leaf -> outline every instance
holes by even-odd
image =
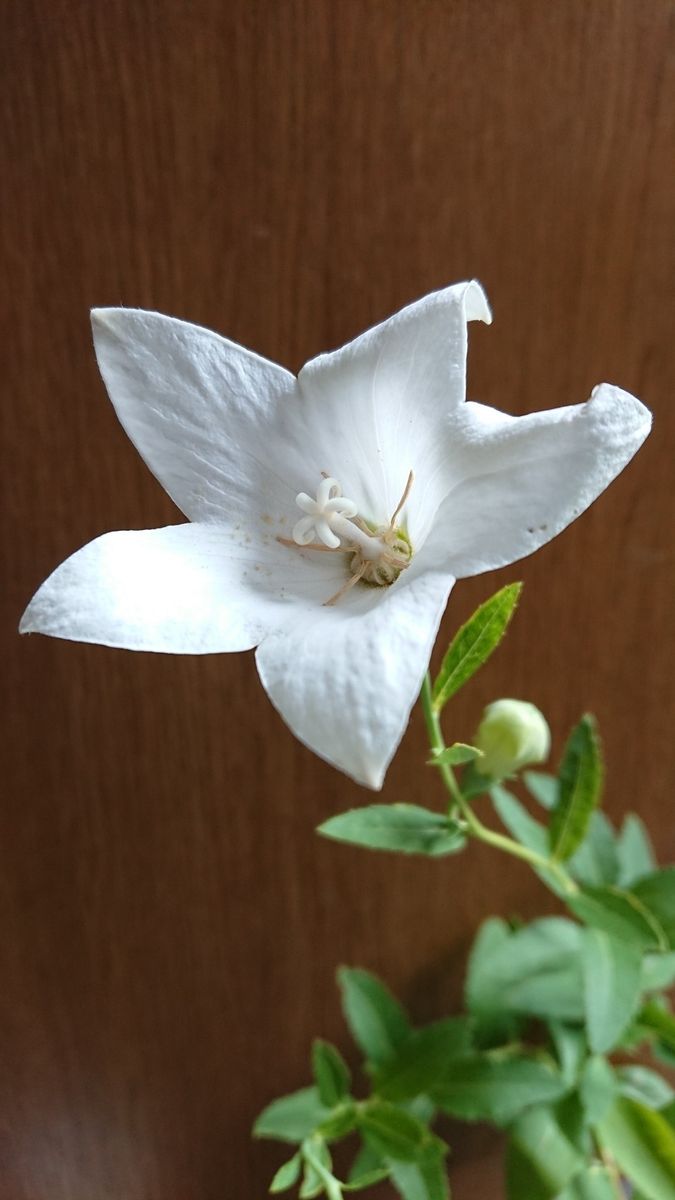
[[[600,745],[593,716],[586,714],[572,732],[567,743],[559,771],[559,798],[552,811],[549,827],[550,849],[552,857],[558,861],[565,861],[575,852],[584,840],[591,816],[599,802],[602,783],[602,763]]]
[[[619,870],[617,882],[624,887],[629,887],[638,880],[655,871],[658,865],[651,844],[648,833],[641,819],[635,814],[628,814],[625,820],[617,840],[617,850]]]
[[[351,1076],[347,1066],[337,1049],[328,1042],[316,1039],[313,1045],[312,1058],[313,1072],[321,1103],[329,1108],[333,1108],[349,1095]]]
[[[609,1152],[621,1170],[644,1194],[647,1200],[672,1200],[675,1195],[675,1132],[661,1114],[627,1098],[620,1098],[597,1127],[596,1133],[604,1150]]]
[[[597,1054],[602,1054],[616,1046],[638,1008],[641,990],[642,950],[636,943],[620,941],[599,929],[587,929],[584,934],[582,955],[584,987],[584,1007],[590,1048]]]
[[[617,883],[618,865],[615,838],[613,828],[604,813],[598,810],[592,813],[585,839],[569,860],[567,864],[567,869],[574,879],[583,884],[590,886],[611,885]]]
[[[272,1194],[280,1193],[293,1187],[298,1180],[300,1175],[302,1164],[302,1159],[300,1154],[296,1153],[293,1157],[281,1166],[276,1173],[271,1183],[269,1190]]]
[[[665,932],[670,948],[675,949],[675,867],[668,867],[641,878],[631,887],[631,893],[639,899],[649,910],[659,922]]]
[[[397,804],[375,804],[343,813],[329,819],[317,829],[320,834],[335,840],[373,849],[438,856],[455,853],[463,848],[466,842],[465,836],[456,822],[444,815],[415,805]]]
[[[432,1097],[445,1113],[466,1120],[488,1120],[500,1125],[508,1124],[527,1108],[556,1100],[567,1088],[560,1075],[542,1062],[532,1059],[518,1058],[502,1059],[485,1056],[475,1056],[451,1064],[442,1083],[433,1090]]]
[[[341,967],[338,972],[338,981],[341,988],[344,1014],[354,1038],[369,1062],[377,1066],[382,1066],[391,1060],[410,1035],[411,1028],[405,1012],[386,987],[372,974],[362,969]]]
[[[617,1193],[615,1178],[606,1167],[597,1163],[591,1165],[575,1176],[571,1183],[560,1195],[556,1200],[617,1200],[621,1193]],[[635,1193],[632,1200],[640,1200]]]
[[[637,1101],[649,1108],[659,1110],[670,1104],[675,1098],[675,1093],[666,1079],[656,1072],[638,1064],[621,1066],[617,1068],[616,1072],[620,1094]]]
[[[417,1163],[390,1162],[391,1179],[402,1200],[449,1200],[449,1189],[446,1170],[441,1155],[436,1155]]]
[[[439,1081],[449,1063],[455,1058],[466,1055],[470,1048],[470,1024],[468,1019],[460,1017],[442,1020],[414,1033],[402,1047],[396,1057],[376,1074],[373,1087],[382,1098],[392,1101],[402,1101],[427,1092]]]
[[[549,850],[547,831],[544,826],[531,817],[523,805],[510,793],[497,783],[490,788],[490,794],[493,805],[497,814],[511,834],[522,844],[547,858]]]
[[[355,1192],[372,1186],[388,1178],[391,1170],[387,1167],[382,1167],[360,1177],[358,1180],[341,1184],[341,1188],[343,1192]]]
[[[284,1141],[301,1143],[326,1118],[330,1115],[330,1110],[321,1103],[317,1088],[309,1087],[278,1099],[265,1108],[256,1121],[253,1128],[253,1136],[258,1137],[273,1138]]]
[[[509,1132],[506,1163],[507,1200],[553,1200],[582,1167],[583,1159],[559,1128],[552,1113],[547,1108],[533,1108],[518,1119]]]
[[[356,1126],[357,1107],[352,1100],[348,1099],[339,1106],[331,1110],[328,1116],[316,1128],[316,1132],[322,1136],[327,1142],[341,1139],[354,1130]]]
[[[563,1078],[570,1087],[575,1084],[587,1052],[584,1034],[581,1030],[558,1021],[548,1021],[549,1028]]]
[[[514,613],[522,588],[522,583],[514,583],[504,587],[480,606],[456,634],[443,660],[433,687],[433,706],[436,712],[440,712],[449,699],[464,685],[492,654],[499,644]]]
[[[447,765],[454,766],[463,765],[483,757],[483,752],[477,748],[467,744],[461,743],[456,743],[451,746],[446,748],[429,760],[429,765]]]
[[[649,954],[644,957],[642,965],[642,988],[646,991],[655,991],[670,987],[675,981],[675,952],[659,954]]]
[[[362,1134],[377,1154],[386,1159],[409,1161],[418,1161],[440,1144],[428,1127],[405,1111],[386,1101],[373,1099],[364,1106],[359,1115],[359,1127]]]
[[[557,777],[548,773],[533,771],[525,771],[522,776],[523,782],[534,799],[547,810],[552,810],[558,800],[560,788]]]
[[[299,1192],[300,1200],[311,1200],[325,1191],[329,1200],[341,1200],[340,1186],[332,1174],[332,1161],[329,1149],[322,1140],[313,1138],[303,1141],[302,1151],[305,1161],[305,1171],[302,1185]]]
[[[675,1052],[675,1018],[670,1012],[651,1000],[643,1007],[638,1015],[638,1023],[657,1036],[671,1052]]]
[[[495,1024],[498,1028],[505,1013],[520,1013],[549,1019],[578,1020],[583,1019],[580,955],[582,932],[576,924],[564,918],[542,918],[514,932],[498,922],[488,922],[481,930],[470,958],[467,981],[467,1006],[478,1019],[478,1028]]]
[[[585,1118],[588,1124],[595,1125],[604,1117],[617,1096],[617,1082],[613,1069],[604,1057],[597,1055],[588,1059],[583,1070],[579,1085],[579,1094],[583,1105]]]
[[[381,1156],[377,1154],[367,1143],[364,1143],[359,1150],[351,1166],[348,1177],[349,1184],[356,1184],[362,1179],[383,1168],[383,1162]]]
[[[568,906],[585,924],[602,930],[618,940],[624,939],[643,948],[666,949],[668,944],[665,933],[657,920],[640,898],[630,892],[623,891],[615,887],[582,888],[575,894],[566,894],[565,899]]]

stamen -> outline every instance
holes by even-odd
[[[393,530],[396,519],[404,506],[409,496],[414,480],[414,473],[412,468],[409,473],[405,488],[400,500],[390,520],[390,529]]]

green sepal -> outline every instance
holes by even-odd
[[[433,686],[433,708],[439,713],[447,702],[475,673],[487,660],[498,646],[514,613],[522,588],[522,583],[514,583],[504,587],[481,605],[455,635],[445,656]]]

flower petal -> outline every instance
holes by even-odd
[[[266,546],[252,543],[248,536],[217,525],[187,524],[154,530],[113,532],[93,540],[60,565],[41,586],[23,616],[19,631],[41,633],[72,640],[140,650],[196,654],[246,650],[256,645],[262,636],[293,619],[306,619],[344,581],[344,564],[318,562],[280,546],[272,538]]]
[[[469,576],[509,564],[525,556],[553,538],[586,509],[630,461],[650,431],[651,414],[636,398],[612,385],[603,384],[595,388],[588,403],[513,418],[481,405],[466,404],[457,425],[454,469],[459,480],[439,510],[433,532],[424,548],[424,561],[452,571],[456,577]]]
[[[120,421],[147,464],[185,515],[196,521],[220,520],[224,515],[248,511],[264,480],[268,493],[275,483],[284,495],[277,508],[293,512],[293,495],[272,468],[270,428],[263,434],[264,427],[280,417],[284,405],[296,392],[297,382],[291,373],[209,330],[153,312],[120,308],[104,308],[91,311],[94,342],[101,373]]]
[[[298,434],[315,459],[314,470],[337,476],[345,495],[356,501],[363,516],[379,524],[388,522],[403,492],[411,468],[416,478],[406,510],[409,528],[414,543],[423,537],[434,512],[447,490],[443,465],[450,448],[453,412],[464,402],[468,320],[479,319],[489,323],[492,317],[480,284],[470,281],[431,294],[405,308],[335,352],[319,356],[304,365],[298,376],[302,397]],[[422,493],[426,498],[426,512],[419,511]]]
[[[450,574],[431,571],[398,583],[381,594],[377,589],[360,589],[360,596],[351,593],[347,604],[321,608],[261,641],[256,654],[259,676],[271,700],[293,732],[306,746],[360,783],[379,790],[390,761],[405,730],[412,705],[417,698],[447,598],[454,581]]]

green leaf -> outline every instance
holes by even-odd
[[[335,840],[373,849],[438,856],[455,853],[463,848],[466,842],[465,836],[456,822],[444,815],[415,805],[399,803],[395,804],[375,804],[343,813],[329,819],[317,829],[320,834]]]
[[[349,1184],[358,1184],[361,1180],[382,1169],[384,1166],[381,1156],[377,1154],[367,1143],[363,1143],[356,1156],[351,1166],[348,1177]]]
[[[341,1200],[341,1189],[338,1182],[332,1174],[332,1161],[329,1149],[322,1140],[313,1138],[303,1141],[302,1151],[305,1161],[305,1169],[303,1181],[299,1194],[300,1200],[311,1200],[325,1191],[328,1200]]]
[[[584,1005],[590,1048],[599,1055],[614,1048],[627,1028],[639,1005],[641,989],[642,950],[636,943],[620,941],[599,929],[586,929],[583,941]]]
[[[283,1192],[293,1187],[298,1180],[300,1175],[302,1164],[302,1159],[300,1154],[296,1153],[293,1157],[281,1166],[274,1176],[269,1189],[270,1193],[274,1194]]]
[[[632,887],[631,891],[649,910],[658,921],[665,932],[670,948],[675,949],[675,866],[657,871],[638,880]]]
[[[675,1132],[661,1114],[627,1098],[620,1098],[598,1126],[596,1133],[604,1150],[609,1152],[621,1170],[644,1194],[647,1200],[672,1200],[675,1195]]]
[[[359,1179],[351,1182],[341,1184],[341,1188],[343,1192],[355,1192],[372,1186],[388,1178],[390,1174],[390,1170],[387,1166],[382,1168],[376,1169],[367,1174],[363,1174]]]
[[[589,1166],[576,1176],[569,1185],[556,1200],[618,1200],[619,1193],[617,1192],[615,1179],[606,1167],[597,1163]],[[635,1193],[632,1200],[639,1200]]]
[[[376,1153],[386,1159],[397,1161],[418,1161],[426,1156],[439,1143],[427,1126],[400,1108],[384,1100],[373,1099],[364,1106],[359,1115],[359,1129]]]
[[[541,806],[547,810],[553,809],[559,799],[560,785],[557,777],[548,773],[535,771],[525,771],[522,776],[523,782],[532,796]]]
[[[567,863],[568,870],[574,879],[581,883],[591,887],[596,886],[611,885],[617,883],[618,865],[615,838],[613,828],[604,813],[598,810],[592,813],[585,839]]]
[[[506,828],[517,841],[545,858],[549,858],[549,842],[547,829],[532,817],[522,803],[518,800],[501,785],[495,784],[489,788],[490,795],[495,811]],[[546,886],[557,895],[562,895],[561,883],[554,873],[543,868],[534,867],[534,871]]]
[[[644,948],[668,949],[668,945],[665,933],[656,918],[637,895],[613,887],[583,888],[576,893],[564,896],[568,907],[587,925],[600,929],[619,940],[624,939]]]
[[[429,765],[444,765],[457,766],[472,762],[479,758],[483,757],[483,752],[477,748],[467,744],[461,743],[456,743],[451,746],[446,748],[429,760]]]
[[[604,1057],[597,1055],[588,1059],[583,1070],[579,1085],[579,1093],[584,1110],[585,1118],[588,1124],[595,1125],[602,1120],[615,1100],[617,1093],[617,1081],[613,1069]]]
[[[326,1141],[333,1141],[341,1139],[356,1128],[356,1119],[357,1109],[356,1105],[350,1098],[339,1106],[331,1110],[328,1116],[316,1128],[316,1132],[322,1136]]]
[[[675,1098],[675,1093],[666,1079],[656,1072],[638,1064],[621,1066],[617,1068],[616,1072],[620,1094],[637,1101],[649,1108],[659,1110],[670,1104]]]
[[[430,1091],[443,1075],[449,1063],[458,1057],[467,1055],[470,1048],[470,1023],[468,1019],[460,1017],[442,1020],[414,1033],[398,1052],[397,1056],[375,1075],[373,1087],[382,1098],[392,1101],[402,1101]]]
[[[514,613],[522,588],[522,583],[514,583],[506,586],[481,605],[460,629],[454,638],[444,658],[433,688],[433,706],[438,714],[452,696],[465,684],[490,656],[499,644]]]
[[[450,1064],[442,1083],[433,1090],[432,1097],[445,1113],[466,1120],[488,1120],[500,1125],[508,1124],[527,1108],[556,1100],[567,1088],[560,1075],[544,1063],[536,1060],[520,1058],[501,1059],[487,1056],[476,1056]]]
[[[558,1021],[548,1021],[549,1028],[563,1078],[569,1086],[575,1085],[587,1052],[585,1037],[582,1030]]]
[[[351,1076],[347,1066],[337,1049],[331,1044],[320,1039],[316,1039],[313,1045],[312,1058],[313,1072],[321,1103],[329,1108],[333,1108],[349,1095]]]
[[[657,863],[646,827],[640,818],[635,814],[628,814],[617,840],[617,849],[619,872],[617,881],[621,887],[629,887],[643,877],[652,873],[657,869]]]
[[[391,1162],[391,1179],[402,1200],[448,1200],[450,1194],[445,1166],[440,1155],[435,1155],[418,1163]]]
[[[559,798],[552,811],[549,827],[550,849],[552,857],[559,861],[566,861],[578,848],[584,839],[592,813],[599,803],[602,783],[602,758],[594,719],[587,713],[572,732],[567,743],[559,771]]]
[[[652,1000],[643,1007],[638,1015],[639,1024],[658,1037],[670,1051],[675,1052],[675,1017],[668,1011]]]
[[[397,1052],[411,1034],[411,1028],[404,1010],[385,986],[372,974],[362,969],[341,967],[338,972],[338,981],[341,988],[344,1014],[354,1038],[369,1062],[378,1067],[384,1065],[396,1056]]]
[[[644,957],[642,967],[642,989],[646,991],[657,991],[671,986],[675,981],[675,952],[659,954],[649,954]]]
[[[300,1143],[326,1118],[330,1115],[330,1110],[321,1103],[317,1088],[309,1087],[273,1101],[258,1117],[253,1128],[253,1136]]]
[[[564,918],[542,918],[512,933],[502,922],[489,922],[482,928],[470,957],[467,981],[467,1006],[478,1019],[478,1027],[495,1024],[499,1027],[504,1013],[518,1013],[550,1019],[581,1020],[583,1016],[581,985],[580,952],[582,933],[578,925]]]
[[[554,1200],[583,1165],[583,1159],[559,1128],[552,1113],[547,1108],[534,1108],[522,1115],[510,1129],[506,1162],[507,1200]]]

